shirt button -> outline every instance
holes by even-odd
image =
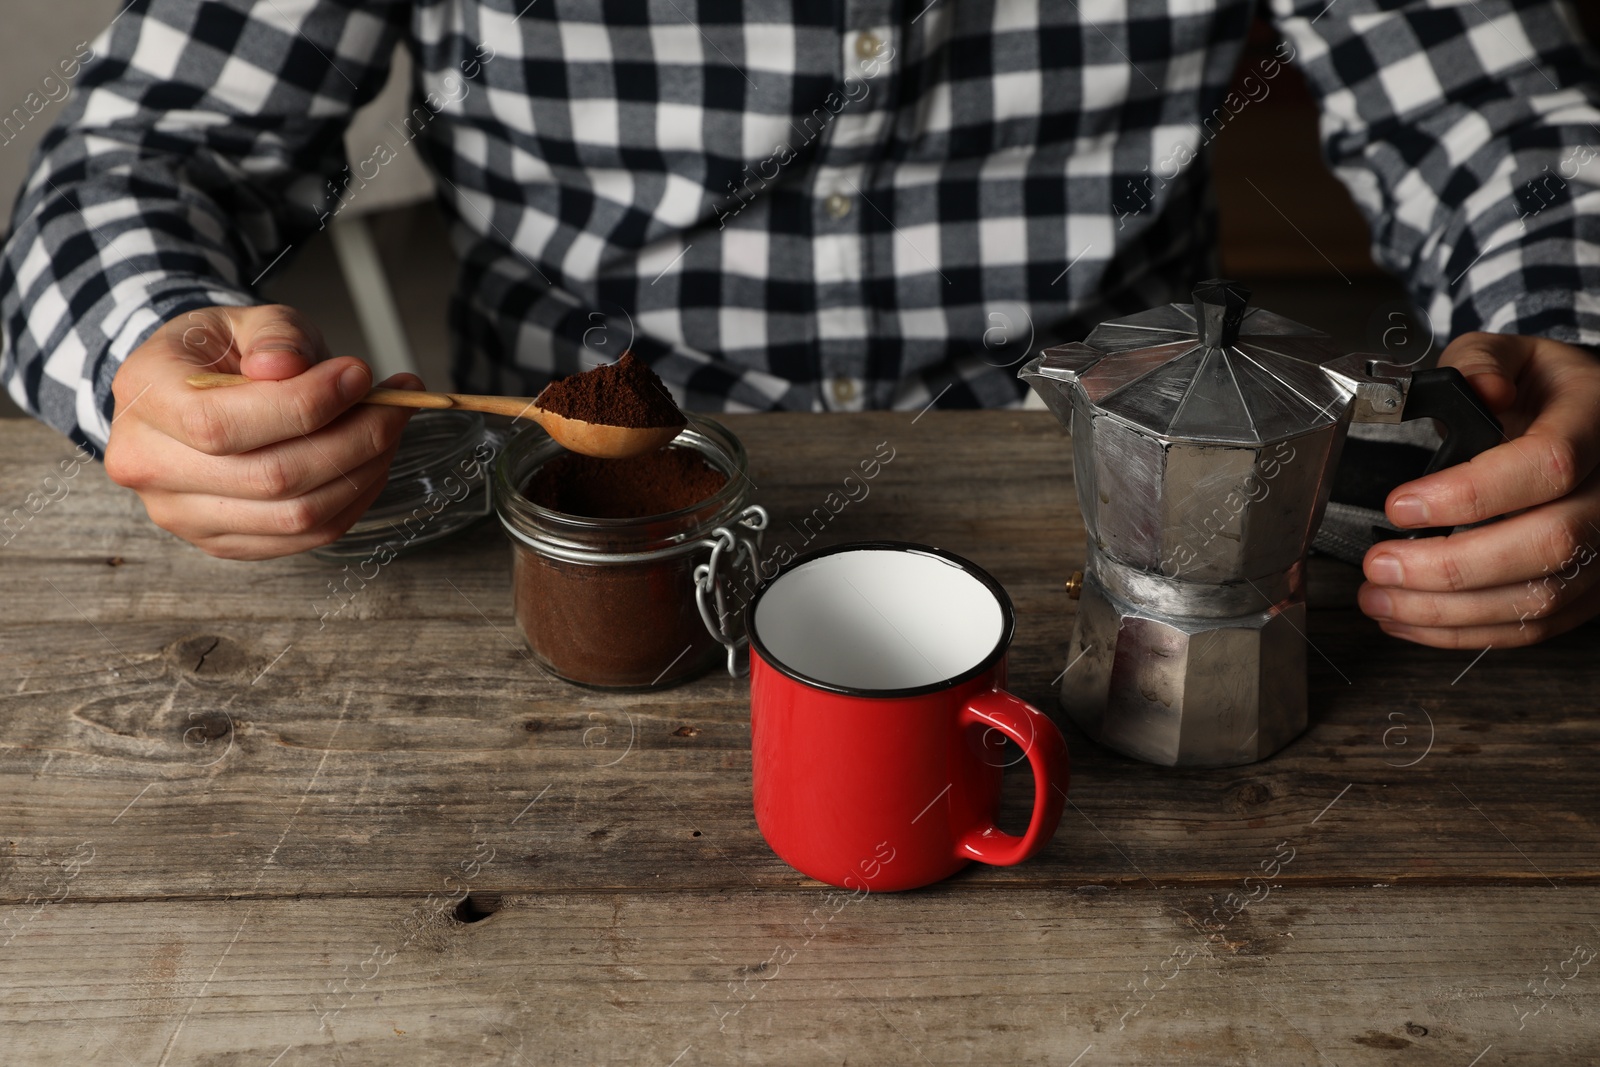
[[[884,42],[877,35],[867,30],[859,34],[856,40],[855,49],[857,56],[863,60],[869,60],[879,57]]]
[[[831,217],[836,220],[843,219],[851,212],[851,203],[850,198],[840,193],[835,193],[826,198],[825,205],[826,210]]]
[[[831,384],[832,395],[836,403],[840,405],[850,404],[856,398],[857,390],[855,381],[850,378],[834,378]]]

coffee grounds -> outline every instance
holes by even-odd
[[[546,461],[530,476],[522,494],[539,506],[570,515],[594,518],[642,518],[676,511],[707,500],[725,486],[728,475],[708,463],[696,450],[669,446],[626,459],[603,459],[567,452]]]
[[[675,403],[661,380],[648,365],[625,352],[618,361],[553,382],[542,391],[535,402],[539,408],[564,417],[591,423],[633,428],[651,428],[687,425],[687,420]]]
[[[694,593],[694,569],[709,556],[708,551],[649,561],[597,564],[565,562],[519,544],[513,554],[514,617],[537,661],[557,676],[579,684],[609,688],[666,688],[703,673],[721,661],[725,653],[700,620]]]
[[[710,556],[707,550],[639,561],[567,562],[520,543],[514,547],[513,585],[516,621],[537,660],[555,675],[580,684],[610,688],[656,689],[674,685],[705,672],[722,660],[725,652],[704,626],[696,606],[694,570]],[[729,477],[691,448],[668,446],[629,459],[609,460],[564,452],[545,461],[526,481],[521,493],[534,504],[573,516],[634,519],[658,516],[699,504],[725,488]],[[632,527],[600,534],[588,545],[593,551],[623,554],[639,551],[640,531]],[[691,518],[672,520],[667,529],[691,532],[705,520],[703,513],[690,512]]]

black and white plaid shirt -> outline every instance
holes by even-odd
[[[1551,0],[1270,0],[1283,43],[1233,94],[1228,89],[1253,12],[1252,0],[791,0],[134,0],[72,74],[59,114],[18,204],[0,270],[4,377],[14,398],[83,442],[105,441],[117,364],[163,321],[201,305],[254,303],[258,276],[361,195],[398,153],[422,152],[434,171],[463,265],[452,311],[459,388],[533,394],[553,375],[582,370],[587,340],[625,333],[689,407],[717,410],[1006,405],[1020,400],[1014,365],[1025,348],[1079,336],[1097,320],[1179,298],[1213,267],[1207,144],[1232,117],[1268,93],[1284,59],[1299,65],[1322,100],[1324,145],[1370,219],[1380,260],[1403,276],[1441,331],[1486,329],[1600,343],[1600,95],[1568,10]],[[381,143],[346,164],[341,137],[352,111],[378,93],[398,41],[416,58],[415,111]]]

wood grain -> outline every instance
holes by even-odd
[[[495,523],[389,564],[336,614],[326,590],[340,569],[305,557],[249,565],[212,560],[149,525],[136,500],[87,463],[62,482],[63,441],[33,423],[1,423],[0,581],[0,1037],[10,1062],[184,1063],[565,1062],[718,1062],[994,1062],[1105,1063],[1320,1063],[1439,1062],[1542,1063],[1597,1047],[1589,970],[1530,1021],[1527,982],[1556,970],[1578,940],[1600,949],[1593,626],[1533,649],[1483,655],[1426,650],[1384,637],[1354,609],[1355,569],[1321,558],[1310,567],[1312,728],[1280,755],[1253,767],[1185,772],[1148,767],[1104,751],[1065,726],[1074,760],[1073,798],[1054,843],[1023,867],[973,868],[930,890],[851,905],[720,1032],[709,1004],[752,973],[824,896],[767,850],[750,814],[747,685],[717,674],[663,693],[611,695],[548,679],[529,660],[510,616],[508,546]],[[728,418],[751,452],[752,497],[774,513],[766,548],[807,546],[803,521],[881,441],[896,457],[810,544],[874,536],[928,542],[970,556],[1003,581],[1019,609],[1011,686],[1050,712],[1074,612],[1060,582],[1083,562],[1084,532],[1073,502],[1069,442],[1046,414],[936,413]],[[1119,1029],[1133,982],[1157,967],[1281,847],[1295,850],[1264,902],[1238,915],[1158,1000]],[[405,949],[322,1030],[310,1002],[363,966],[374,945]],[[1011,776],[1004,818],[1024,819],[1031,785]],[[469,885],[486,921],[451,918],[456,891]],[[494,856],[469,880],[462,864]]]
[[[541,830],[516,885],[585,888],[799,883],[800,878],[770,855],[755,828],[749,804],[748,716],[744,683],[714,676],[667,693],[618,696],[582,691],[542,678],[514,644],[510,621],[465,620],[360,621],[318,640],[283,622],[253,626],[149,623],[117,630],[121,667],[90,627],[51,623],[6,641],[35,664],[25,688],[0,699],[0,768],[6,852],[0,856],[0,901],[27,895],[14,874],[84,840],[109,840],[83,888],[97,899],[239,893],[308,894],[333,877],[333,891],[394,892],[417,889],[417,862],[451,855],[475,829],[499,842],[526,803],[550,789],[517,825]],[[1422,754],[1428,727],[1420,713],[1390,721],[1388,709],[1432,706],[1439,697],[1399,670],[1362,686],[1327,685],[1317,724],[1283,754],[1259,766],[1213,771],[1164,771],[1109,754],[1073,733],[1075,776],[1063,830],[1043,855],[1023,868],[974,870],[973,884],[1213,884],[1235,878],[1275,841],[1317,835],[1316,858],[1289,876],[1325,884],[1454,880],[1558,882],[1597,880],[1594,765],[1569,753],[1593,748],[1596,725],[1583,709],[1582,675],[1539,677],[1504,663],[1475,668],[1504,702],[1435,704],[1433,747],[1414,768],[1395,767]],[[238,884],[293,812],[297,832],[259,886]],[[1015,687],[1042,702],[1056,667],[1041,651],[1021,661]],[[1014,776],[1007,811],[1020,822],[1028,804],[1028,782]],[[1517,707],[1516,686],[1539,686],[1543,708]],[[1408,728],[1411,747],[1384,745],[1385,730]]]
[[[3,627],[8,683],[0,683],[0,787],[8,816],[0,865],[0,900],[22,900],[31,891],[15,874],[85,840],[112,839],[80,889],[94,898],[416,891],[419,861],[439,862],[475,830],[496,835],[542,789],[540,840],[511,886],[589,888],[802,883],[762,843],[750,814],[746,686],[718,675],[660,694],[610,696],[550,681],[529,660],[510,618],[507,547],[495,525],[389,565],[341,614],[319,621],[317,588],[335,568],[308,558],[247,565],[213,560],[148,527],[96,467],[84,469],[68,497],[46,509],[0,556],[14,607]],[[1263,847],[1301,834],[1327,803],[1342,799],[1317,825],[1316,857],[1288,877],[1320,884],[1600,880],[1594,761],[1570,758],[1597,743],[1588,631],[1530,650],[1490,654],[1459,678],[1472,656],[1418,648],[1384,637],[1352,608],[1353,568],[1319,559],[1311,590],[1313,728],[1274,760],[1223,771],[1162,771],[1105,752],[1066,726],[1076,763],[1072,807],[1049,851],[1025,868],[973,870],[951,888],[1000,884],[1223,884],[1248,868]],[[1082,561],[1082,528],[1072,510],[1068,442],[1042,414],[829,417],[821,434],[804,417],[732,420],[751,450],[755,496],[775,512],[769,551],[803,514],[882,440],[897,450],[866,499],[845,509],[823,536],[921,539],[970,555],[1000,576],[1019,606],[1013,687],[1049,711],[1073,613],[1057,579]],[[39,427],[6,428],[19,441],[9,478],[66,450]],[[297,811],[295,835],[257,886],[239,882],[280,833],[286,812]],[[1013,819],[1026,811],[1028,783],[1014,778],[1007,801]]]
[[[498,855],[471,880],[472,904],[458,909],[441,883],[437,899],[53,905],[8,946],[0,1015],[8,1062],[41,1063],[70,1047],[86,1062],[310,1065],[621,1063],[939,1063],[1385,1065],[1399,1062],[1446,1065],[1517,1064],[1585,1062],[1600,1042],[1600,962],[1582,968],[1573,946],[1596,947],[1597,889],[1276,890],[1219,933],[1203,937],[1188,922],[1194,899],[1173,893],[995,889],[980,900],[934,892],[832,899],[820,891],[748,891],[490,896]],[[1535,982],[1560,970],[1576,978]]]

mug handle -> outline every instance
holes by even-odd
[[[1023,749],[1033,769],[1035,790],[1033,813],[1025,834],[1020,837],[1006,833],[992,823],[966,831],[958,838],[957,854],[964,859],[1002,866],[1015,865],[1035,855],[1049,840],[1057,828],[1063,809],[1070,774],[1069,759],[1064,739],[1053,722],[1034,707],[1003,689],[992,689],[975,695],[961,711],[959,722],[962,727],[980,725],[999,730]]]

